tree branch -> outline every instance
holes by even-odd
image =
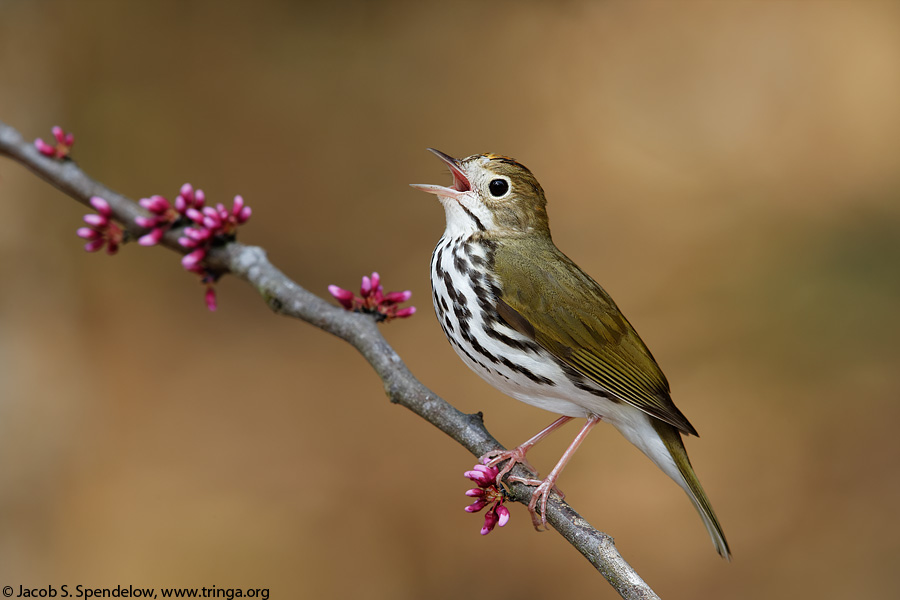
[[[216,273],[230,273],[249,283],[256,289],[273,312],[303,320],[348,342],[360,352],[382,380],[385,392],[391,401],[409,409],[445,433],[477,457],[489,451],[503,448],[484,426],[480,413],[472,415],[461,412],[420,383],[380,333],[375,320],[369,315],[349,312],[322,299],[298,285],[269,262],[263,248],[232,242],[210,251],[205,263]],[[91,196],[100,196],[108,202],[115,217],[132,237],[147,233],[136,225],[134,219],[146,213],[136,202],[91,179],[72,160],[60,160],[44,156],[12,127],[0,122],[0,155],[8,156],[72,198],[88,206]],[[553,493],[547,507],[547,521],[595,567],[624,599],[644,599],[659,598],[618,552],[611,537],[595,529],[569,505]],[[527,505],[531,497],[531,487],[517,483],[510,485],[511,499]],[[181,230],[172,230],[166,233],[160,244],[182,254],[186,252],[177,242]],[[521,477],[535,477],[520,464],[511,472]]]

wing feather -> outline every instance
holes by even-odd
[[[494,265],[503,284],[500,297],[496,302],[498,313],[515,330],[533,340],[562,362],[597,384],[617,398],[677,428],[685,434],[697,435],[696,430],[671,400],[667,381],[652,355],[633,328],[603,288],[581,270],[548,240],[538,240],[538,252],[534,251],[534,238],[527,240],[511,240],[497,246]],[[522,252],[521,243],[529,243],[528,252]]]

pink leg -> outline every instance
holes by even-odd
[[[547,529],[546,510],[549,495],[554,488],[559,475],[580,445],[594,426],[601,421],[600,417],[592,414],[551,472],[544,481],[512,477],[508,480],[537,486],[532,496],[528,508],[532,516],[533,524],[537,530]],[[540,517],[537,511],[537,503],[540,498]]]
[[[483,463],[485,459],[490,459],[486,466],[495,466],[504,461],[508,461],[499,472],[496,481],[498,485],[503,478],[517,463],[521,463],[537,474],[537,472],[526,459],[526,454],[528,450],[552,432],[574,418],[572,417],[564,416],[559,418],[537,434],[522,444],[512,450],[504,451],[492,451],[487,453],[480,458]]]

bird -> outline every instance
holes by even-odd
[[[531,468],[526,455],[532,446],[572,419],[584,418],[586,423],[545,479],[509,478],[535,487],[528,508],[536,529],[547,529],[546,505],[562,470],[590,431],[603,420],[613,426],[685,491],[700,516],[717,552],[729,561],[732,554],[718,519],[693,469],[681,437],[699,434],[671,399],[669,383],[651,353],[607,292],[559,249],[551,238],[544,190],[529,169],[508,156],[488,153],[457,159],[433,148],[429,148],[449,169],[453,178],[451,186],[411,184],[414,188],[437,196],[445,211],[446,227],[431,256],[432,299],[440,327],[463,362],[492,386],[519,401],[561,415],[552,424],[513,450],[489,452],[481,460],[490,466],[503,465],[497,477],[497,484],[519,462]]]

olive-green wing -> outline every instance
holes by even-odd
[[[688,434],[697,435],[696,431],[670,399],[668,382],[647,348],[608,294],[549,241],[534,244],[534,238],[501,243],[495,253],[495,267],[503,284],[502,295],[497,301],[497,309],[502,318],[514,329],[533,340],[561,361],[618,398]],[[529,244],[526,252],[522,251],[524,242]]]

